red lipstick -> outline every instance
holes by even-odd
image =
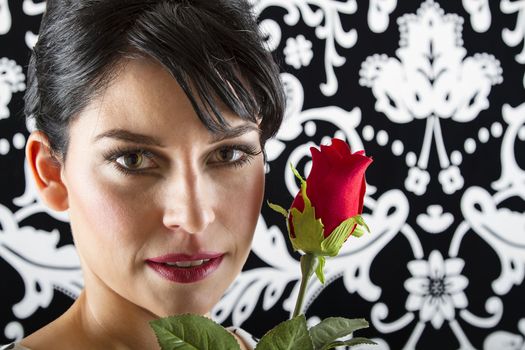
[[[157,257],[147,259],[146,264],[162,277],[173,282],[182,283],[193,283],[204,279],[211,274],[218,268],[222,261],[223,255],[222,253],[210,253],[201,253],[189,255],[187,254],[169,254]]]

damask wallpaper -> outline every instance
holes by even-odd
[[[268,44],[280,64],[287,97],[286,119],[277,137],[267,143],[267,180],[266,197],[276,203],[289,203],[299,188],[288,165],[293,162],[301,173],[307,174],[311,166],[309,147],[336,137],[347,140],[354,151],[363,149],[376,160],[367,173],[367,190],[364,216],[372,231],[361,238],[350,238],[339,257],[327,261],[327,283],[315,283],[307,290],[307,319],[312,324],[327,316],[366,317],[371,327],[360,333],[378,342],[374,349],[473,349],[496,350],[525,349],[525,21],[525,0],[402,1],[392,0],[251,0]],[[41,202],[24,163],[24,145],[32,126],[25,123],[22,113],[26,70],[30,49],[37,39],[39,22],[46,5],[32,0],[0,1],[0,344],[23,337],[60,315],[79,293],[83,285],[79,263],[70,235],[67,214],[49,211]],[[262,209],[251,255],[244,271],[212,313],[220,323],[240,325],[257,336],[290,315],[299,281],[298,257],[287,242],[285,222],[267,206]]]

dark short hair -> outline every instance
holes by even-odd
[[[221,101],[240,118],[254,122],[261,118],[260,126],[262,143],[275,134],[281,123],[284,110],[284,96],[279,77],[279,70],[265,46],[255,18],[246,0],[47,0],[47,8],[42,20],[38,39],[31,56],[28,69],[28,86],[25,96],[25,114],[27,118],[34,118],[35,126],[48,136],[52,150],[65,158],[68,144],[70,122],[117,76],[124,58],[148,58],[157,61],[174,77],[191,102],[199,118],[212,133],[229,128],[216,102]]]

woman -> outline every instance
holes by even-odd
[[[157,341],[147,322],[159,317],[183,313],[208,314],[241,269],[248,255],[264,192],[264,142],[276,132],[282,119],[284,101],[276,66],[263,46],[257,25],[245,0],[49,0],[29,67],[25,114],[35,121],[36,129],[27,140],[26,155],[41,196],[49,207],[69,214],[72,232],[84,273],[85,288],[69,310],[57,320],[14,345],[13,349],[158,349]],[[246,337],[236,335],[241,347],[248,348]]]

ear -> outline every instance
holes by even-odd
[[[38,191],[45,204],[50,208],[57,211],[64,211],[68,209],[68,197],[67,188],[62,177],[63,166],[62,162],[55,157],[52,153],[47,136],[42,131],[35,131],[29,137],[26,146],[26,158],[32,173]]]

